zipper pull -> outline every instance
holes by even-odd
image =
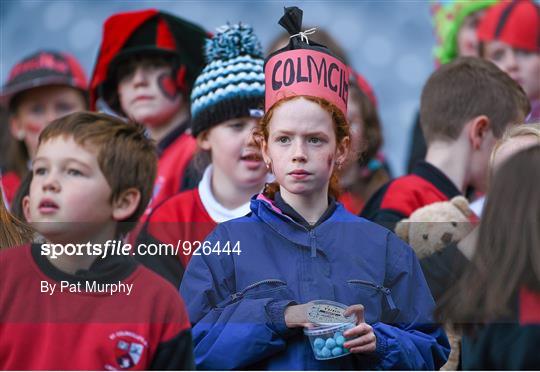
[[[376,287],[382,292],[383,292],[388,306],[389,308],[390,313],[394,315],[396,313],[397,309],[397,307],[394,302],[392,298],[390,289],[380,285]]]
[[[316,247],[316,243],[315,236],[313,230],[310,230],[309,235],[310,233],[310,241],[311,253],[311,257],[314,258],[317,256]]]

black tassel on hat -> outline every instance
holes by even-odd
[[[289,35],[294,35],[298,34],[302,31],[301,28],[302,24],[303,12],[300,8],[296,7],[284,7],[284,15],[280,19],[278,23],[284,28],[285,28]],[[293,44],[301,38],[293,38],[290,39]],[[299,47],[291,49],[299,49]]]
[[[297,7],[284,8],[284,14],[278,22],[290,35],[289,43],[283,48],[276,51],[267,57],[264,64],[265,84],[265,110],[268,112],[276,102],[291,96],[309,96],[322,98],[334,105],[346,116],[347,109],[349,70],[345,63],[326,46],[310,40],[309,37],[316,32],[316,28],[302,30],[303,11]]]
[[[287,31],[290,36],[290,41],[285,47],[276,51],[269,56],[268,56],[267,60],[274,55],[288,50],[307,49],[315,50],[335,57],[341,61],[341,59],[325,46],[309,39],[309,35],[310,35],[316,32],[316,28],[308,30],[302,30],[303,11],[294,5],[293,7],[284,7],[284,14],[280,19],[278,23]]]

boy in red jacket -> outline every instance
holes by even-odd
[[[0,254],[0,369],[15,370],[193,369],[192,345],[189,320],[182,300],[174,287],[133,260],[131,252],[120,240],[133,226],[143,212],[149,199],[156,170],[155,148],[139,126],[107,115],[83,112],[69,115],[50,124],[41,135],[33,165],[33,177],[29,194],[23,201],[26,218],[48,242],[5,249]]]
[[[411,174],[392,180],[376,192],[367,203],[361,216],[394,230],[397,222],[407,217],[417,209],[434,202],[447,200],[464,193],[469,186],[478,192],[485,192],[489,158],[496,141],[508,126],[522,122],[531,108],[522,88],[505,73],[492,63],[478,58],[462,57],[442,66],[431,75],[423,89],[421,100],[420,120],[427,145],[427,153],[424,161],[417,163]]]
[[[159,154],[158,171],[151,202],[150,208],[180,191],[184,183],[190,183],[183,178],[185,170],[192,157],[197,144],[188,131],[190,119],[189,96],[194,80],[204,66],[203,48],[207,33],[199,26],[164,12],[150,9],[146,10],[114,14],[105,21],[101,47],[96,62],[90,86],[90,101],[92,108],[129,118],[144,125],[151,138],[157,142]]]

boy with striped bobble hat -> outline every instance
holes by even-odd
[[[196,80],[191,95],[192,134],[197,138],[198,150],[194,159],[195,166],[204,171],[202,179],[196,188],[176,195],[163,203],[153,211],[138,238],[138,243],[170,243],[176,246],[181,240],[183,249],[175,255],[147,256],[138,257],[144,264],[166,278],[178,287],[185,268],[193,252],[217,224],[249,213],[250,197],[262,190],[267,179],[267,170],[259,149],[253,141],[252,132],[262,114],[264,91],[263,53],[259,42],[250,26],[241,23],[219,27],[214,37],[206,42],[206,55],[208,63]]]

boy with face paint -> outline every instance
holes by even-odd
[[[110,112],[141,123],[146,127],[148,135],[157,142],[159,154],[158,173],[149,210],[164,200],[180,191],[184,182],[184,174],[196,148],[195,140],[189,135],[189,95],[194,79],[204,66],[203,45],[208,33],[196,25],[167,13],[151,9],[115,14],[105,21],[101,47],[96,62],[90,86],[90,101],[92,108]]]
[[[526,119],[526,123],[538,122],[540,118],[540,6],[529,0],[505,2],[501,1],[487,11],[480,24],[477,32],[480,43],[480,56],[491,61],[508,74],[522,86],[531,103],[531,111]]]

